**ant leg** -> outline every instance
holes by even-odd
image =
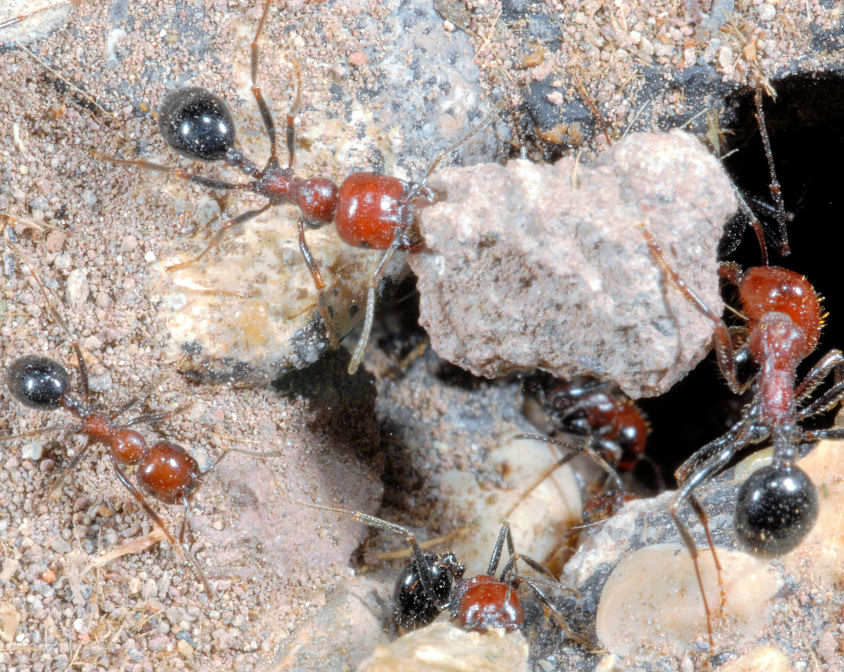
[[[801,441],[807,443],[814,443],[825,439],[830,440],[844,440],[844,427],[832,427],[832,428],[816,430],[805,430],[801,435]]]
[[[426,186],[428,180],[441,161],[472,138],[488,125],[495,115],[503,107],[503,103],[499,101],[476,127],[445,150],[438,153],[427,169],[425,174],[420,182],[414,183],[407,197],[407,201],[411,201],[421,194],[430,200],[433,200],[433,194],[428,195],[429,191]]]
[[[763,228],[759,219],[747,203],[744,197],[735,185],[733,185],[733,190],[738,202],[740,211],[747,220],[755,235],[759,246],[763,266],[769,266],[767,247]]]
[[[536,581],[530,577],[519,574],[513,574],[513,579],[521,583],[525,583],[530,590],[542,604],[550,612],[559,627],[566,635],[570,639],[578,643],[585,648],[592,649],[592,644],[582,635],[572,630],[568,623],[558,609],[538,586]],[[558,586],[560,582],[555,580]],[[523,556],[522,560],[527,560]]]
[[[136,416],[121,426],[125,427],[129,427],[136,424],[143,424],[154,425],[162,421],[170,418],[174,413],[170,411],[148,414]]]
[[[301,106],[301,74],[297,66],[296,74],[297,80],[296,96],[286,116],[286,143],[288,154],[288,170],[292,171],[295,154],[295,117]]]
[[[425,560],[425,556],[417,541],[415,534],[405,527],[363,512],[336,507],[303,502],[296,502],[301,505],[309,508],[343,514],[348,516],[353,520],[375,528],[390,531],[403,536],[412,547],[414,559],[419,572],[419,577],[426,594],[438,608],[442,610],[449,604],[447,600],[444,604],[438,600],[434,587],[434,582],[430,566]]]
[[[306,222],[301,216],[297,221],[299,247],[301,253],[312,276],[318,295],[318,310],[325,325],[332,349],[339,348],[339,342],[338,333],[325,302],[324,293],[325,283],[322,278],[318,265],[314,259],[307,244],[305,236],[305,228]]]
[[[777,178],[771,145],[764,113],[762,89],[758,84],[754,91],[754,101],[756,108],[756,116],[762,142],[768,165],[771,181],[769,187],[777,212],[777,220],[780,236],[780,252],[782,256],[789,256],[790,250],[786,223],[788,218],[783,201],[781,186]]]
[[[795,390],[795,396],[799,404],[804,401],[817,387],[830,372],[834,372],[834,385],[837,386],[844,380],[844,354],[836,348],[828,352],[821,360],[812,367]],[[829,394],[832,390],[828,390],[821,398]]]
[[[678,515],[678,509],[685,501],[689,501],[693,509],[692,498],[693,490],[712,475],[723,469],[739,448],[747,443],[727,445],[717,454],[700,466],[683,485],[668,506],[669,513],[692,559],[695,572],[706,616],[708,634],[710,647],[714,649],[714,642],[711,613],[705,591],[698,558],[699,552],[691,534]]]
[[[325,288],[325,283],[321,275],[319,268],[310,251],[306,241],[305,232],[305,220],[300,216],[297,221],[298,236],[298,240],[301,253],[312,276],[317,291],[320,292]]]
[[[592,447],[592,440],[587,441],[580,445],[564,442],[560,440],[537,434],[517,434],[515,438],[536,440],[560,447],[567,448],[570,452],[560,458],[560,460],[546,471],[546,476],[558,467],[566,463],[571,460],[579,454],[585,454],[603,469],[607,472],[608,476],[613,480],[616,490],[624,490],[624,487],[616,470],[598,453]],[[532,490],[538,483],[531,487]]]
[[[670,264],[661,245],[647,229],[644,224],[637,225],[646,240],[652,256],[660,265],[676,286],[697,308],[700,312],[714,324],[713,343],[720,369],[731,391],[736,394],[741,394],[749,388],[750,381],[743,382],[738,380],[733,352],[733,345],[726,325],[687,284]]]
[[[559,580],[549,570],[533,559],[520,553],[514,553],[511,557],[521,560],[527,564],[530,568],[548,578],[555,584],[559,584]]]
[[[370,334],[374,317],[376,293],[378,281],[391,257],[399,247],[401,243],[402,236],[397,232],[392,243],[386,251],[370,279],[367,295],[366,311],[363,329],[348,368],[349,375],[355,374],[361,362],[366,344]]]
[[[188,548],[194,543],[194,536],[192,526],[190,520],[190,513],[188,499],[182,496],[183,512],[182,522],[180,527],[179,540],[180,544],[184,543],[185,538],[187,538]]]
[[[79,369],[80,387],[85,405],[88,406],[90,402],[89,383],[87,368],[82,355],[80,347],[75,341],[73,346],[76,356]]]
[[[506,539],[510,554],[510,558],[506,566],[507,571],[512,568],[513,563],[512,559],[515,554],[509,522],[503,521],[499,531],[498,537],[494,546],[486,575],[493,576],[497,570],[498,565],[503,548]],[[502,573],[502,580],[505,573]]]
[[[187,559],[195,574],[202,584],[205,592],[209,599],[213,598],[213,594],[199,563],[195,556],[178,542],[169,531],[163,520],[159,515],[149,504],[144,496],[128,479],[125,474],[120,468],[116,461],[112,456],[112,463],[116,474],[121,483],[125,486],[154,522],[162,531],[173,547]]]
[[[48,489],[48,493],[50,497],[55,497],[59,489],[68,475],[75,470],[90,447],[94,444],[93,440],[89,438],[86,444],[71,460],[51,482]]]
[[[263,96],[257,80],[259,57],[259,50],[258,41],[266,19],[270,5],[272,0],[266,0],[263,9],[254,37],[251,43],[251,56],[250,60],[251,76],[251,90],[258,106],[265,130],[270,143],[270,156],[266,166],[278,166],[276,133],[272,114]]]
[[[263,207],[245,212],[225,222],[206,247],[198,256],[188,261],[167,266],[165,270],[169,271],[180,270],[190,266],[198,262],[210,251],[216,247],[230,230],[263,213],[272,207],[272,203],[268,203]]]
[[[152,171],[167,173],[179,179],[185,180],[208,188],[220,190],[249,190],[253,187],[251,183],[232,183],[205,177],[185,170],[140,159],[121,159],[105,155],[98,152],[91,152],[92,157],[117,165],[133,166]]]
[[[716,570],[718,584],[720,591],[719,615],[723,614],[723,611],[726,606],[726,591],[723,582],[722,571],[722,566],[719,561],[709,525],[708,517],[700,501],[696,495],[692,494],[689,497],[689,502],[699,519],[703,527],[709,548],[711,552]]]
[[[747,417],[743,417],[731,428],[726,433],[700,448],[675,470],[674,475],[679,485],[685,484],[688,477],[709,460],[726,445],[739,442],[739,438],[745,430],[749,422]],[[745,413],[745,416],[751,416],[755,407],[751,406]],[[747,444],[742,442],[741,446]]]

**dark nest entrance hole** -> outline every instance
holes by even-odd
[[[829,313],[818,350],[806,363],[810,366],[832,347],[844,348],[844,252],[837,242],[838,231],[844,231],[844,75],[793,76],[772,82],[777,94],[776,101],[765,96],[765,110],[775,164],[786,207],[791,216],[788,226],[791,255],[782,258],[777,251],[778,228],[771,212],[770,178],[756,120],[752,89],[742,90],[727,100],[723,138],[726,170],[760,217],[768,234],[770,262],[804,274],[824,298],[823,307]],[[647,453],[662,469],[666,486],[673,486],[673,470],[690,454],[724,432],[739,417],[744,401],[731,393],[722,380],[712,354],[666,395],[638,402],[649,417],[652,430]],[[412,279],[395,293],[406,299],[380,308],[376,337],[381,347],[399,358],[425,338],[418,324],[418,303]],[[753,233],[737,220],[727,226],[722,257],[746,267],[761,264],[758,244]],[[638,471],[648,488],[653,480],[651,467],[643,464]],[[442,370],[467,381],[471,375],[446,365]],[[735,293],[726,288],[723,298],[729,302]],[[820,421],[828,425],[833,421],[833,414]]]

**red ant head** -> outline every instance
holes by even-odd
[[[170,442],[162,441],[155,444],[139,462],[137,474],[139,480],[147,492],[160,501],[169,504],[178,502],[189,496],[198,483],[201,475],[197,462],[182,447]]]
[[[509,631],[517,630],[524,622],[524,612],[515,586],[498,580],[494,576],[482,575],[468,579],[461,588],[462,596],[458,607],[457,618],[460,626],[467,631],[482,631],[492,628],[499,628]]]
[[[822,321],[820,301],[814,289],[804,276],[786,269],[773,266],[767,267],[762,266],[750,268],[742,274],[739,290],[743,310],[749,319],[748,328],[751,332],[767,313],[785,313],[803,334],[802,343],[794,347],[794,356],[798,362],[806,357],[817,347]],[[754,355],[757,362],[762,361]]]
[[[341,239],[349,245],[360,248],[385,250],[390,247],[397,235],[406,235],[413,225],[415,196],[414,185],[394,177],[372,173],[362,172],[350,174],[340,185],[336,215],[336,230]],[[418,251],[420,244],[414,240],[403,240],[399,246],[401,250]],[[429,191],[423,189],[418,195],[427,199]]]

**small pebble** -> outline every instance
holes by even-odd
[[[60,537],[56,537],[51,540],[49,544],[51,549],[55,551],[56,553],[64,555],[70,552],[71,548],[70,544],[67,541]]]
[[[21,449],[21,458],[27,460],[31,460],[35,461],[41,458],[43,450],[43,445],[38,442],[24,444]]]
[[[603,590],[596,617],[596,629],[599,642],[612,653],[627,655],[643,651],[668,650],[679,656],[691,650],[701,638],[705,640],[707,629],[704,608],[691,558],[685,546],[678,544],[659,544],[642,548],[623,559],[611,574]],[[723,569],[722,576],[728,598],[724,613],[731,623],[730,640],[733,644],[755,637],[772,616],[771,600],[784,583],[781,576],[768,564],[744,553],[718,548],[718,556]],[[700,552],[699,561],[709,604],[717,606],[720,597],[711,553]],[[717,647],[722,630],[717,630],[714,637]]]
[[[66,289],[68,303],[78,305],[87,301],[89,294],[89,286],[86,271],[80,267],[71,271],[68,275]]]
[[[788,672],[794,669],[786,655],[778,649],[768,646],[761,646],[720,667],[718,672]]]

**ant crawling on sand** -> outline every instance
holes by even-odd
[[[168,413],[140,415],[124,423],[115,422],[114,418],[95,410],[90,399],[87,368],[78,343],[73,343],[79,371],[79,396],[72,395],[70,374],[59,362],[41,355],[25,355],[14,360],[7,368],[5,378],[12,396],[26,406],[43,412],[63,408],[81,421],[75,430],[87,437],[87,443],[73,458],[53,483],[51,490],[57,489],[67,475],[73,471],[93,444],[104,444],[107,448],[116,476],[174,547],[185,556],[209,598],[212,592],[196,557],[181,544],[188,524],[188,500],[203,479],[220,461],[225,453],[206,472],[201,472],[195,459],[180,446],[168,440],[159,441],[150,446],[142,434],[132,427],[140,423],[154,423],[168,417]],[[144,493],[165,504],[181,504],[185,507],[182,529],[178,542],[157,512],[150,505]],[[33,278],[44,295],[56,321],[67,331],[67,325],[52,305],[41,282],[33,273]],[[122,467],[135,464],[139,488],[131,482]],[[124,412],[134,404],[134,399],[115,415]]]
[[[404,536],[412,549],[413,557],[400,574],[394,590],[392,620],[399,634],[428,625],[444,611],[450,611],[452,620],[466,631],[482,631],[498,628],[508,631],[520,629],[524,621],[524,612],[518,592],[520,584],[528,586],[535,596],[550,612],[563,629],[569,630],[562,616],[537,584],[541,581],[557,588],[562,587],[554,576],[536,561],[515,551],[509,524],[505,521],[501,526],[486,573],[470,578],[464,578],[465,567],[453,553],[435,554],[423,552],[413,532],[402,526],[361,512],[330,506],[307,504],[307,506],[350,516],[354,520],[376,528],[388,530]],[[530,577],[516,572],[516,563],[519,559],[545,578]],[[506,542],[508,557],[500,574],[496,574]]]
[[[349,175],[338,185],[327,177],[301,178],[294,173],[295,141],[295,117],[300,107],[300,79],[295,100],[286,116],[287,167],[279,167],[275,123],[257,81],[259,53],[258,43],[272,0],[265,0],[261,17],[251,44],[251,75],[252,89],[270,145],[270,157],[261,169],[235,147],[235,126],[227,104],[219,97],[202,88],[191,87],[174,90],[165,99],[158,113],[159,130],[166,143],[177,152],[191,159],[209,162],[223,161],[251,178],[248,182],[234,183],[204,177],[193,172],[142,160],[127,160],[97,155],[109,162],[163,172],[212,189],[250,191],[266,198],[268,202],[262,207],[245,212],[225,222],[201,253],[190,261],[168,267],[172,270],[196,263],[219,244],[227,233],[276,205],[292,203],[299,208],[300,215],[297,221],[299,247],[319,295],[319,309],[333,344],[337,346],[337,335],[323,301],[324,280],[306,242],[305,229],[316,229],[333,222],[340,238],[348,245],[358,248],[384,250],[383,256],[369,279],[364,327],[348,368],[350,375],[358,369],[372,325],[378,282],[395,251],[417,252],[422,248],[422,241],[414,225],[416,200],[434,203],[436,194],[425,185],[439,162],[482,128],[483,123],[433,160],[421,182],[409,182],[395,177],[369,172],[357,172]]]

